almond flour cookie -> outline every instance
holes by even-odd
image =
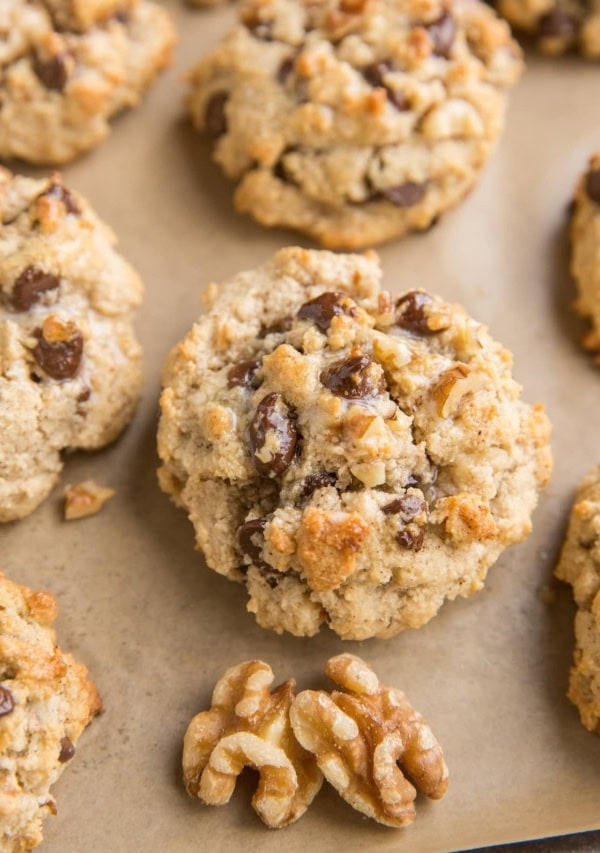
[[[576,304],[576,310],[591,321],[592,329],[584,338],[583,347],[597,354],[597,359],[600,364],[600,152],[592,157],[587,171],[580,180],[576,193],[571,226],[572,255],[571,270],[577,284],[579,295]]]
[[[531,35],[542,52],[552,55],[561,54],[573,48],[589,59],[600,59],[600,0],[499,0],[498,7],[501,14],[516,28]]]
[[[550,474],[549,423],[541,408],[520,401],[521,388],[511,378],[511,355],[461,308],[414,289],[397,298],[380,289],[381,270],[375,255],[342,255],[291,248],[278,252],[270,263],[208,290],[209,310],[174,350],[165,365],[159,434],[160,484],[187,511],[195,527],[197,542],[212,570],[248,585],[249,609],[264,628],[312,636],[324,622],[344,639],[389,637],[408,627],[418,628],[434,616],[446,598],[466,597],[481,588],[488,568],[508,545],[523,540],[530,531],[531,513]]]
[[[190,72],[187,105],[194,124],[214,140],[214,158],[238,184],[234,199],[238,210],[252,214],[262,225],[291,227],[305,232],[329,247],[361,248],[402,235],[412,229],[427,229],[441,213],[458,203],[473,186],[502,128],[507,89],[517,82],[523,65],[506,23],[479,0],[322,0],[251,0],[241,7],[241,24]]]
[[[142,285],[137,275],[115,250],[115,236],[96,216],[82,197],[66,189],[58,176],[36,181],[1,170],[0,175],[0,484],[0,523],[20,518],[31,512],[47,495],[56,482],[62,468],[61,451],[68,448],[92,449],[101,447],[114,440],[131,418],[141,390],[141,350],[132,329],[132,315],[141,298]]]
[[[589,730],[600,734],[600,466],[596,466],[580,484],[570,518],[569,527],[559,563],[555,573],[558,578],[572,585],[578,610],[575,620],[575,642],[574,664],[571,671],[568,697],[578,708],[583,725]]]
[[[174,33],[169,17],[162,8],[145,0],[118,2],[110,0],[1,0],[0,10],[0,157],[21,159],[36,163],[64,163],[97,144],[109,133],[108,119],[125,108],[135,106],[158,72],[169,63]]]
[[[56,606],[52,596],[13,583],[0,574],[0,849],[5,853],[23,853],[38,845],[42,839],[42,820],[57,811],[50,789],[75,754],[75,745],[84,729],[101,709],[101,701],[92,682],[87,678],[87,669],[57,647],[55,633],[51,627],[56,615]]]

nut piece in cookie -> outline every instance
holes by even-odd
[[[297,743],[291,729],[288,714],[294,695],[295,681],[289,680],[271,692],[274,676],[270,667],[262,661],[250,660],[228,669],[218,682],[213,692],[210,710],[198,714],[189,725],[184,739],[183,760],[184,783],[189,794],[209,805],[224,805],[230,800],[240,773],[245,766],[254,767],[260,774],[259,786],[252,800],[253,808],[269,828],[280,828],[297,820],[306,810],[321,787],[322,777],[312,756]]]
[[[133,311],[141,302],[142,285],[136,273],[115,250],[115,236],[96,216],[84,198],[66,188],[58,174],[37,181],[0,169],[0,522],[22,518],[35,509],[55,485],[62,468],[62,451],[75,448],[90,449],[102,447],[117,437],[133,415],[141,388],[141,349],[132,327]]]
[[[343,639],[387,638],[407,628],[418,628],[434,616],[445,601],[481,590],[487,571],[506,547],[527,538],[539,492],[550,476],[549,424],[541,406],[530,406],[521,400],[521,389],[511,376],[511,356],[464,309],[417,289],[402,293],[403,281],[394,282],[399,295],[380,290],[381,271],[375,254],[344,255],[290,248],[279,251],[269,263],[209,289],[209,309],[171,354],[164,369],[158,442],[161,486],[189,515],[210,569],[248,586],[249,608],[263,628],[311,636],[325,623]]]
[[[582,339],[584,348],[596,354],[596,361],[600,365],[600,152],[591,157],[588,168],[579,181],[575,196],[571,224],[571,271],[577,285],[578,295],[575,307],[580,314],[591,322],[591,331]]]
[[[30,850],[42,841],[42,820],[57,811],[50,789],[75,754],[80,734],[101,709],[101,701],[92,682],[88,678],[86,668],[56,646],[56,635],[51,627],[56,615],[56,606],[52,596],[15,584],[0,573],[0,748],[2,767],[0,778],[0,849],[8,853]]]
[[[64,513],[65,520],[74,520],[97,514],[108,500],[116,494],[114,489],[100,486],[92,480],[88,480],[74,485],[68,485],[65,489],[64,496],[65,500]]]
[[[531,37],[541,52],[550,55],[558,55],[570,51],[576,51],[586,58],[596,60],[600,59],[600,0],[583,0],[583,2],[570,0],[497,0],[498,12],[507,19],[515,29],[524,33]]]
[[[158,5],[146,0],[1,0],[0,12],[0,157],[20,159],[38,164],[62,164],[95,146],[108,135],[110,118],[124,109],[135,106],[158,73],[169,64],[174,40],[174,30],[168,13]]]
[[[583,725],[590,731],[600,734],[600,465],[594,468],[580,484],[570,518],[567,535],[555,573],[557,578],[571,584],[578,609],[575,619],[575,643],[574,662],[571,670],[568,697],[578,708]]]
[[[435,800],[443,797],[448,787],[448,770],[444,760],[441,747],[424,719],[410,704],[404,693],[396,689],[381,686],[373,670],[362,660],[354,655],[343,654],[328,660],[325,673],[344,691],[302,691],[295,699],[289,712],[294,735],[301,745],[315,755],[319,767],[326,779],[352,807],[381,823],[393,827],[403,827],[412,822],[416,815],[414,802],[418,791]]]
[[[249,0],[241,5],[239,25],[189,72],[187,108],[195,127],[212,139],[214,159],[236,184],[235,203],[238,210],[249,214],[266,226],[290,227],[306,233],[330,248],[358,249],[430,227],[441,214],[461,201],[476,183],[502,129],[509,89],[518,81],[522,68],[521,54],[506,23],[480,0],[366,0],[354,3],[344,0]]]

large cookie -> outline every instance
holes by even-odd
[[[343,638],[389,637],[408,627],[419,627],[433,617],[447,597],[467,596],[481,588],[488,569],[506,547],[527,537],[538,493],[550,475],[549,424],[541,406],[529,406],[520,400],[521,389],[511,377],[511,355],[461,308],[414,290],[397,299],[379,289],[381,272],[375,255],[338,255],[292,248],[279,251],[270,263],[208,290],[210,309],[172,353],[165,368],[159,441],[161,485],[189,514],[209,567],[231,579],[247,583],[250,609],[264,628],[312,636],[324,622]]]
[[[100,142],[109,132],[109,119],[124,108],[135,106],[158,72],[168,64],[174,39],[172,24],[165,10],[145,0],[31,0],[1,0],[0,10],[0,158],[19,158],[36,163],[64,163]]]
[[[289,226],[309,234],[328,247],[364,248],[415,229],[425,229],[472,188],[502,128],[508,89],[518,80],[523,63],[506,24],[479,0],[323,0],[252,0],[241,7],[241,23],[213,52],[199,62],[189,75],[188,109],[196,126],[214,139],[214,157],[228,176],[238,181],[234,204],[266,226]]]
[[[576,192],[571,225],[571,237],[572,249],[571,270],[578,288],[577,311],[591,322],[592,328],[582,341],[585,348],[597,353],[600,362],[600,152],[590,159],[589,167],[580,180]]]
[[[575,50],[590,59],[600,59],[600,0],[498,0],[498,9],[515,28],[531,35],[542,52],[553,55]]]
[[[87,669],[57,647],[55,633],[51,627],[56,615],[56,606],[52,596],[13,583],[0,573],[0,849],[5,853],[22,853],[38,845],[42,839],[42,820],[57,811],[50,789],[75,753],[75,745],[84,729],[101,708],[101,703],[93,683],[87,678]]]
[[[571,672],[568,696],[579,710],[582,723],[588,730],[600,733],[600,466],[596,466],[581,482],[571,514],[567,535],[555,575],[572,586],[578,610],[575,620],[575,642],[574,662]]]
[[[100,448],[115,438],[131,418],[141,390],[141,350],[132,329],[132,315],[141,298],[142,285],[136,273],[115,250],[115,238],[111,231],[98,219],[84,199],[64,187],[59,176],[35,181],[0,169],[0,522],[24,517],[39,504],[55,484],[62,468],[61,451],[68,448]]]

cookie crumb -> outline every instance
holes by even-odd
[[[69,485],[65,488],[64,495],[65,499],[64,512],[65,520],[74,520],[97,514],[108,500],[114,496],[115,490],[111,488],[100,486],[92,480],[88,480],[74,485]]]

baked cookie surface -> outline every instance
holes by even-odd
[[[571,270],[578,289],[578,298],[575,306],[578,313],[589,319],[592,329],[583,340],[583,347],[597,354],[597,359],[600,364],[600,152],[591,158],[588,168],[579,182],[576,192],[571,225],[571,241],[572,247]]]
[[[51,627],[56,615],[56,605],[51,595],[13,583],[0,573],[0,849],[5,853],[21,853],[38,845],[42,839],[42,820],[57,811],[50,789],[75,753],[75,745],[84,729],[101,709],[101,701],[92,682],[87,678],[87,669],[57,647],[55,633]]]
[[[539,491],[550,475],[549,424],[541,406],[526,406],[511,375],[511,355],[461,308],[414,290],[397,299],[380,290],[380,270],[376,255],[337,255],[292,248],[279,251],[267,265],[209,289],[210,308],[172,353],[165,367],[159,440],[161,486],[189,514],[209,567],[231,579],[247,583],[250,609],[264,628],[312,636],[324,622],[343,638],[389,637],[408,627],[420,627],[434,616],[444,601],[479,590],[489,567],[507,546],[526,538]]]
[[[575,644],[574,663],[571,670],[568,697],[578,708],[583,725],[589,730],[600,734],[600,464],[592,470],[580,484],[570,518],[567,535],[556,571],[556,576],[571,585],[578,609],[575,619]]]
[[[66,189],[58,175],[37,181],[0,170],[0,459],[0,522],[24,517],[43,500],[55,484],[62,468],[61,451],[67,448],[92,449],[102,447],[116,437],[131,418],[141,390],[141,351],[132,327],[132,315],[141,298],[142,285],[136,273],[115,250],[115,238],[82,197]]]
[[[235,204],[238,210],[252,214],[263,225],[293,227],[334,248],[362,248],[430,226],[442,212],[456,204],[473,186],[502,128],[508,89],[518,80],[522,67],[520,52],[505,22],[478,0],[359,0],[353,3],[336,0],[251,0],[240,7],[241,25],[189,72],[188,110],[196,127],[214,139],[213,157],[236,183]]]
[[[552,55],[561,54],[570,50],[576,50],[589,59],[600,59],[600,0],[498,0],[498,10],[515,28],[531,35],[542,52]]]
[[[0,157],[21,159],[35,163],[64,163],[99,143],[109,132],[109,118],[125,108],[135,106],[158,72],[169,63],[175,33],[165,10],[150,2],[102,0],[4,0],[0,5]]]

